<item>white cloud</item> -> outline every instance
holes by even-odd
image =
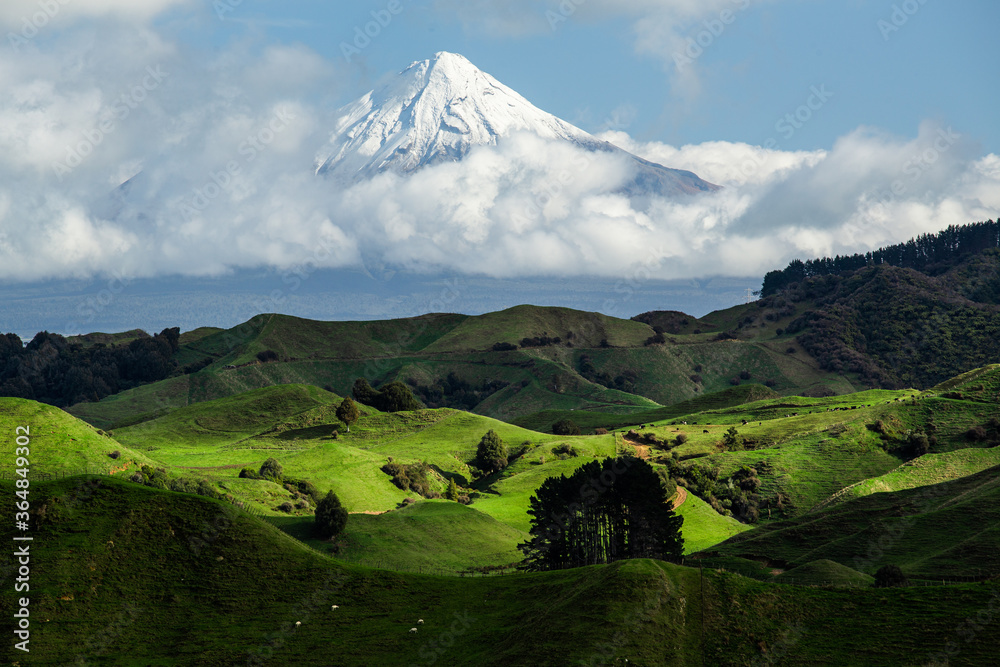
[[[317,90],[335,91],[342,84],[338,70],[306,48],[236,46],[210,59],[183,50],[149,29],[122,25],[69,31],[56,52],[6,55],[0,63],[0,251],[0,282],[20,282],[71,276],[217,275],[235,268],[369,265],[416,271],[445,270],[498,277],[592,275],[619,278],[639,273],[659,278],[760,275],[796,257],[855,252],[954,225],[1000,215],[1000,156],[977,154],[965,139],[928,122],[910,139],[859,127],[826,150],[792,152],[721,141],[680,147],[634,140],[620,131],[602,137],[646,159],[693,172],[725,187],[712,195],[634,202],[615,192],[631,175],[629,161],[526,135],[514,135],[496,147],[473,150],[462,163],[441,163],[405,178],[389,173],[341,192],[313,173],[313,157],[333,126],[331,111],[315,100]],[[115,189],[123,180],[141,172],[120,194]]]
[[[0,5],[0,26],[12,30],[20,36],[32,39],[37,31],[46,29],[50,24],[57,24],[62,28],[69,22],[80,18],[116,16],[128,20],[146,21],[172,7],[194,4],[193,0],[5,0]]]

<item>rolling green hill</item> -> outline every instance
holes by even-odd
[[[107,480],[70,479],[36,486],[38,504],[51,508],[37,527],[32,552],[30,664],[67,664],[83,660],[105,664],[238,665],[257,656],[272,664],[408,665],[442,661],[481,665],[634,664],[638,665],[857,664],[901,665],[928,662],[951,647],[950,664],[986,665],[996,656],[993,630],[956,634],[964,619],[994,607],[1000,591],[995,584],[885,590],[827,589],[766,584],[735,575],[641,560],[554,572],[478,578],[438,577],[368,569],[337,562],[225,503]],[[10,550],[2,556],[4,609],[15,609]],[[4,510],[13,496],[9,483],[2,484]]]
[[[870,575],[882,565],[896,564],[910,577],[930,579],[958,576],[997,576],[1000,571],[1000,465],[975,474],[939,484],[892,492],[877,493],[841,503],[786,521],[775,522],[736,536],[712,548],[723,555],[771,559],[794,565],[821,559],[828,559]]]
[[[478,316],[437,314],[397,320],[368,322],[322,322],[274,314],[260,315],[227,331],[203,329],[183,334],[175,360],[179,368],[172,377],[115,394],[97,402],[75,404],[69,411],[97,426],[113,429],[147,420],[184,406],[274,384],[294,383],[313,384],[346,395],[357,377],[366,377],[375,385],[394,380],[409,382],[417,394],[437,407],[459,407],[510,421],[543,410],[589,410],[617,414],[653,409],[728,389],[735,383],[768,383],[779,393],[845,393],[856,388],[849,377],[821,370],[809,356],[787,346],[788,338],[776,332],[797,310],[780,314],[748,305],[704,317],[700,325],[718,324],[717,330],[682,327],[658,344],[648,344],[655,332],[650,324],[568,309],[522,306]],[[453,380],[469,387],[455,394]],[[257,355],[265,353],[269,361],[261,362]]]
[[[0,469],[9,470],[15,469],[14,444],[15,437],[24,434],[23,430],[15,431],[20,427],[27,427],[30,440],[29,467],[34,474],[54,474],[77,473],[89,468],[94,471],[125,470],[155,462],[141,451],[124,446],[107,434],[77,419],[60,409],[33,401],[11,398],[0,398],[0,432],[8,434],[11,445],[9,449],[10,456],[4,461]],[[120,455],[114,459],[111,455],[117,451]]]
[[[344,533],[337,538],[336,556],[338,560],[398,571],[457,572],[483,567],[508,565],[520,561],[522,556],[516,545],[527,540],[529,534],[517,530],[473,508],[445,500],[428,500],[411,504],[399,509],[379,514],[352,514]],[[298,539],[322,551],[328,551],[329,543],[312,538],[310,531],[313,523],[312,517],[270,517],[270,521]]]
[[[818,507],[879,493],[897,491],[935,484],[964,477],[1000,465],[1000,446],[988,449],[966,448],[940,454],[928,454],[907,462],[890,472],[878,477],[870,478],[847,487],[836,493]]]
[[[822,559],[804,564],[776,575],[773,580],[776,583],[790,583],[800,586],[809,586],[814,585],[844,587],[870,587],[874,582],[874,577],[862,573],[830,560]]]

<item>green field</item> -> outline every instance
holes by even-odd
[[[67,664],[82,660],[118,665],[206,665],[243,663],[253,656],[267,656],[273,664],[401,665],[443,661],[480,665],[557,665],[587,663],[661,665],[743,665],[779,660],[783,664],[865,664],[900,665],[927,662],[959,640],[951,665],[984,665],[996,656],[993,630],[964,633],[961,620],[994,608],[1000,594],[996,584],[879,590],[816,588],[762,583],[736,575],[642,560],[545,573],[471,578],[430,576],[369,569],[339,562],[299,543],[263,521],[217,501],[139,487],[108,479],[80,478],[35,486],[37,502],[53,509],[37,527],[32,553],[31,664]],[[13,588],[5,584],[2,595],[5,609],[14,609]],[[9,482],[4,484],[4,505],[13,495]],[[3,555],[5,572],[13,556]]]

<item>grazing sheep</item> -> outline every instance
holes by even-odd
[[[424,623],[423,619],[418,619],[417,623],[418,625],[422,625]]]
[[[301,626],[301,621],[296,621],[295,625],[296,627],[297,628]]]
[[[409,631],[410,634],[414,634],[417,633],[417,629],[416,627],[412,627]]]
[[[334,610],[337,610],[339,607],[339,605],[332,605],[331,608],[332,612]]]
[[[703,433],[708,433],[710,432],[706,429],[707,430],[703,430]]]

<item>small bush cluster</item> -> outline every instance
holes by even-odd
[[[147,465],[143,465],[140,470],[131,476],[130,480],[152,488],[165,489],[177,492],[195,494],[217,499],[223,498],[222,494],[217,491],[206,479],[199,480],[191,478],[182,477],[170,479],[163,468],[153,468]]]
[[[580,435],[581,433],[579,426],[574,422],[567,418],[565,418],[554,423],[552,427],[552,433],[556,435]]]
[[[422,407],[414,397],[410,389],[406,384],[397,381],[384,384],[377,390],[372,387],[365,378],[357,378],[352,389],[353,399],[384,412],[392,412],[416,410]]]
[[[439,498],[441,494],[433,489],[428,473],[432,470],[426,462],[410,464],[401,464],[393,462],[389,462],[380,469],[391,477],[394,484],[403,491],[411,490],[425,498]]]
[[[570,444],[563,443],[552,447],[552,453],[557,456],[561,460],[565,460],[569,458],[579,456],[579,452]]]
[[[521,338],[520,347],[542,347],[559,344],[561,342],[561,338],[557,336],[555,337],[550,337],[546,335]]]
[[[257,353],[256,358],[262,363],[267,363],[274,362],[279,360],[279,355],[275,351],[268,349]]]
[[[759,493],[761,482],[758,474],[771,474],[772,468],[768,462],[760,461],[752,466],[743,466],[729,477],[720,479],[718,470],[714,467],[704,468],[698,465],[682,466],[674,457],[664,457],[662,460],[670,477],[675,480],[677,485],[684,487],[710,504],[716,512],[726,516],[732,516],[744,523],[755,523],[759,518],[761,508],[775,508],[782,511],[786,508],[787,500],[779,493],[772,497],[763,498]]]

